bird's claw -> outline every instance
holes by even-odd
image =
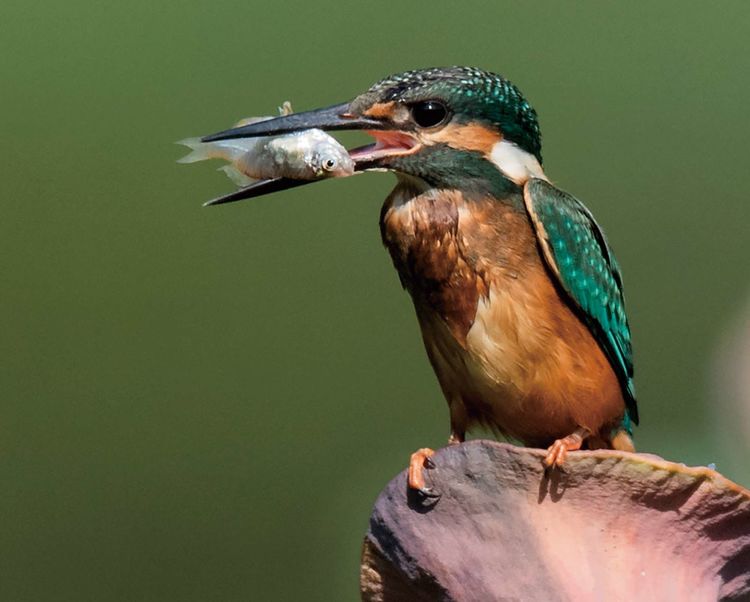
[[[579,450],[581,447],[585,438],[590,433],[585,429],[580,427],[570,435],[556,440],[548,449],[544,459],[544,463],[547,468],[556,468],[561,469],[569,451]]]
[[[422,487],[424,488],[414,490],[421,498],[430,499],[436,499],[441,497],[441,494],[433,489],[432,487]]]
[[[557,440],[547,449],[547,454],[544,459],[544,463],[547,468],[555,468],[562,469],[568,451],[562,440]]]
[[[431,489],[426,487],[424,475],[424,468],[431,469],[435,467],[434,463],[431,459],[435,452],[429,448],[422,448],[413,453],[410,459],[408,471],[408,487],[413,490],[417,491],[430,498]]]

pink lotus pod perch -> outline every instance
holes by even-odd
[[[434,457],[435,468],[426,472],[429,484],[440,498],[421,498],[407,489],[405,472],[393,479],[376,501],[364,543],[361,583],[363,601],[424,600],[489,601],[497,600],[540,601],[691,601],[750,600],[750,492],[707,468],[691,468],[650,455],[604,450],[569,453],[564,471],[545,471],[542,462],[545,451],[489,441],[473,441],[439,450]]]

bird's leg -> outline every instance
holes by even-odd
[[[448,445],[456,445],[464,442],[467,420],[466,410],[463,402],[459,399],[454,399],[449,405],[451,428],[451,433],[448,440]]]
[[[580,449],[584,440],[591,434],[589,430],[579,426],[572,434],[557,440],[548,448],[546,456],[544,460],[545,465],[549,467],[560,467],[564,462],[568,452]]]
[[[425,495],[431,494],[430,489],[425,486],[425,481],[422,469],[434,467],[431,458],[435,452],[429,448],[421,448],[411,455],[408,471],[408,488],[416,490]]]
[[[448,440],[448,445],[457,445],[465,441],[465,432],[459,431],[452,429],[451,433]]]

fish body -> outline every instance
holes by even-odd
[[[223,159],[229,164],[221,168],[235,183],[242,186],[247,185],[258,179],[287,178],[303,180],[312,180],[327,177],[344,177],[354,174],[354,163],[345,148],[332,137],[319,129],[310,129],[277,136],[222,140],[204,143],[198,138],[185,139],[178,143],[190,148],[192,152],[177,161],[181,163],[190,163],[211,159]],[[244,119],[237,124],[244,125],[272,119],[268,116]],[[292,112],[286,102],[281,110],[283,115]]]

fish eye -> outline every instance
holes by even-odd
[[[449,114],[448,110],[445,104],[437,100],[430,100],[417,103],[411,106],[411,114],[416,124],[420,127],[425,128],[434,127],[445,122]]]
[[[331,171],[335,169],[337,165],[337,161],[333,158],[329,158],[323,162],[323,168],[327,171]]]

